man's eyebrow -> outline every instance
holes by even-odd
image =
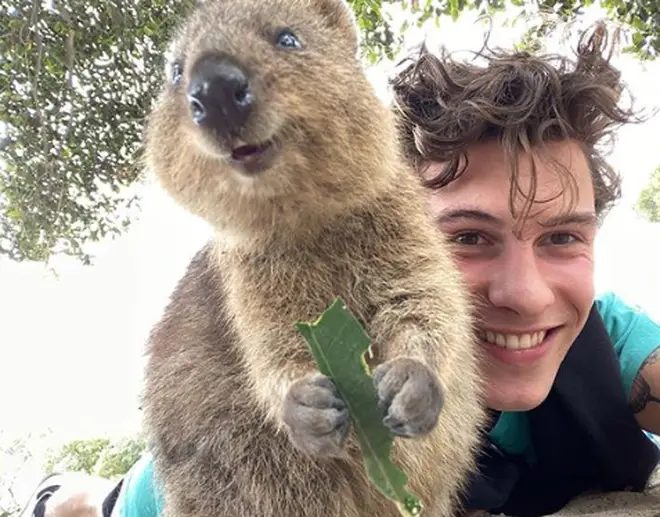
[[[503,226],[503,221],[497,217],[483,210],[462,208],[458,209],[448,210],[441,213],[436,217],[435,221],[439,224],[464,219],[484,222],[499,226]],[[592,211],[586,212],[575,212],[551,217],[544,221],[537,223],[543,227],[555,227],[565,225],[575,224],[583,226],[596,226],[598,221],[597,217]]]
[[[502,221],[493,215],[481,210],[473,209],[455,209],[453,210],[448,210],[440,213],[435,219],[438,224],[461,219],[475,220],[497,225],[503,225]]]
[[[588,212],[576,212],[554,216],[542,222],[537,223],[541,226],[546,227],[555,227],[565,225],[596,226],[598,221],[597,215],[590,211]]]

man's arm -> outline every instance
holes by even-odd
[[[660,435],[660,345],[646,358],[633,382],[629,396],[629,404],[638,422],[643,429],[652,433]]]

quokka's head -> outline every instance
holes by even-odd
[[[321,216],[326,219],[370,198],[390,176],[393,129],[388,110],[380,103],[366,77],[359,58],[358,35],[352,11],[343,0],[206,0],[198,5],[180,27],[171,44],[163,87],[146,125],[146,160],[162,185],[179,203],[220,230],[227,230],[236,235],[285,227],[294,230]]]

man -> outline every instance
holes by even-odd
[[[610,293],[594,302],[593,267],[594,240],[599,223],[619,196],[619,178],[603,158],[597,146],[612,130],[632,119],[633,114],[618,106],[622,87],[619,74],[604,57],[605,26],[599,23],[593,32],[582,35],[575,62],[517,53],[485,55],[486,65],[459,63],[448,57],[439,58],[425,51],[409,62],[393,81],[396,105],[401,113],[401,135],[405,153],[429,189],[428,207],[439,228],[453,244],[455,256],[473,294],[480,340],[486,353],[483,368],[487,389],[486,403],[494,415],[488,443],[482,454],[481,476],[476,476],[466,495],[467,507],[522,516],[551,513],[585,490],[643,490],[658,458],[656,449],[641,430],[660,433],[660,405],[654,395],[660,392],[660,327]]]
[[[472,292],[479,325],[478,334],[485,353],[483,367],[492,422],[480,459],[481,465],[465,493],[465,509],[524,516],[552,513],[586,490],[643,490],[658,460],[658,450],[644,432],[660,433],[660,362],[660,326],[612,294],[594,300],[593,269],[594,239],[600,222],[619,195],[619,178],[600,155],[597,146],[610,131],[631,120],[632,114],[618,106],[622,87],[619,74],[604,57],[605,26],[600,25],[581,39],[575,62],[519,53],[484,54],[485,65],[463,63],[424,51],[410,58],[393,81],[395,105],[400,115],[401,140],[406,155],[428,188],[428,210],[453,246],[454,254]],[[146,454],[124,480],[113,513],[122,517],[157,517],[163,507],[153,475],[151,458]],[[61,512],[53,505],[49,516],[80,517],[69,512]]]

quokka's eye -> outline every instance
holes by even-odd
[[[171,73],[171,81],[174,86],[177,86],[181,81],[183,74],[183,66],[180,61],[176,61],[172,64]]]
[[[276,47],[284,49],[291,49],[300,48],[301,44],[299,40],[295,34],[289,29],[282,29],[278,34],[276,38]]]

